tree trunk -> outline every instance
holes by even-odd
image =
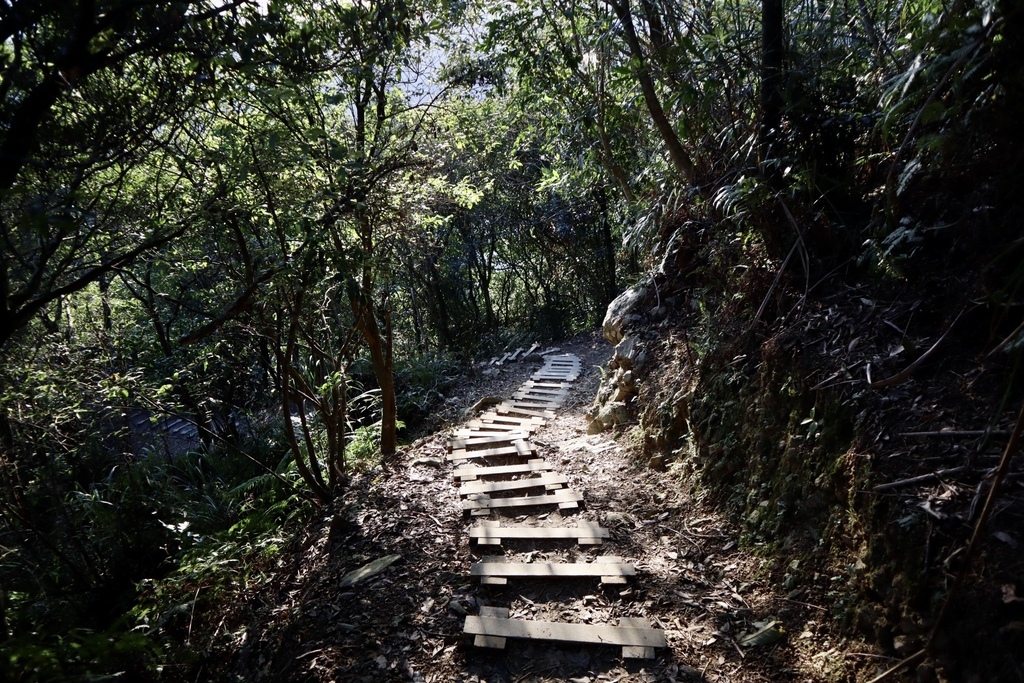
[[[635,73],[640,85],[649,113],[667,148],[674,167],[680,172],[691,186],[695,183],[695,165],[678,138],[665,113],[654,86],[653,80],[633,23],[629,0],[609,0],[621,23],[631,56],[636,64]]]
[[[383,335],[376,319],[373,304],[365,295],[359,295],[359,300],[353,302],[358,326],[370,352],[371,362],[381,393],[382,405],[381,438],[381,454],[385,457],[394,455],[397,449],[397,406],[393,378],[392,336],[391,331],[390,314],[385,314],[385,331]]]
[[[762,169],[770,158],[777,158],[782,154],[779,148],[781,119],[783,103],[782,84],[784,52],[783,31],[783,0],[762,0],[762,57],[761,80],[761,119],[759,127],[759,147]],[[779,171],[769,169],[766,175],[773,176]]]

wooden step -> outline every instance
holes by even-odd
[[[555,415],[555,411],[549,408],[545,408],[535,405],[531,407],[511,401],[505,401],[497,406],[495,410],[500,414],[504,414],[521,415],[531,417],[539,417],[543,419],[553,418]]]
[[[564,396],[560,397],[548,396],[544,397],[520,392],[515,392],[512,397],[520,406],[527,407],[532,407],[534,409],[557,408],[561,406],[564,401]]]
[[[522,539],[538,540],[553,539],[575,539],[580,545],[600,545],[609,535],[608,530],[597,523],[584,521],[580,521],[576,527],[552,527],[518,526],[501,527],[497,521],[485,521],[481,524],[470,528],[470,539],[482,545],[501,545],[503,540]]]
[[[516,392],[531,396],[542,396],[540,397],[550,396],[563,397],[568,395],[569,391],[563,388],[547,388],[531,386],[526,387],[522,387]]]
[[[559,389],[569,389],[573,384],[569,382],[553,381],[542,381],[528,380],[521,385],[521,389],[528,388]]]
[[[462,439],[505,434],[516,432],[521,432],[524,436],[529,436],[537,429],[537,425],[521,424],[487,423],[476,420],[466,423],[464,427],[458,429],[453,433],[453,437]]]
[[[453,472],[456,480],[465,482],[472,481],[485,477],[501,476],[536,472],[551,471],[551,466],[544,459],[532,459],[525,463],[511,465],[484,467],[469,463],[458,468]]]
[[[543,373],[539,372],[532,375],[531,379],[538,381],[546,380],[565,381],[570,382],[574,381],[578,378],[578,374],[573,373],[571,374],[561,374]]]
[[[511,497],[505,498],[494,498],[484,495],[478,495],[467,499],[462,502],[462,510],[477,516],[489,514],[493,510],[510,508],[531,507],[550,505],[556,505],[563,510],[577,509],[583,500],[583,496],[578,492],[570,489],[561,489],[544,495]]]
[[[538,417],[526,416],[520,417],[508,415],[502,415],[493,410],[484,413],[474,420],[469,423],[480,422],[484,424],[507,425],[511,426],[520,425],[525,429],[526,427],[538,428],[542,426],[547,422],[544,418]]]
[[[528,435],[521,431],[497,432],[492,434],[480,435],[464,438],[454,438],[450,440],[449,445],[451,450],[465,449],[469,447],[480,446],[486,446],[519,441],[525,439]]]
[[[514,480],[483,482],[477,481],[464,483],[459,490],[460,496],[477,495],[482,494],[486,495],[494,492],[519,490],[542,487],[550,491],[557,490],[569,482],[564,475],[550,472],[533,477]]]
[[[446,458],[449,462],[501,456],[510,456],[529,457],[535,453],[532,445],[525,441],[519,441],[511,445],[478,450],[469,450],[461,449],[451,452]]]
[[[634,565],[625,563],[619,557],[601,556],[592,563],[523,563],[507,562],[504,557],[483,557],[482,561],[471,565],[471,575],[480,579],[481,584],[490,585],[506,585],[509,578],[581,578],[600,577],[602,584],[615,584],[619,585],[628,583],[627,577],[635,576],[636,572]]]
[[[508,618],[509,610],[504,608],[481,607],[480,614],[467,616],[464,626],[464,633],[475,636],[474,643],[477,647],[504,648],[507,638],[519,638],[548,641],[614,645],[623,647],[622,657],[652,659],[656,648],[665,648],[667,644],[664,630],[650,628],[646,619],[620,618],[618,626],[520,620]]]

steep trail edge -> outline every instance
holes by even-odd
[[[736,682],[866,680],[895,660],[873,646],[843,637],[832,613],[843,570],[822,554],[794,566],[776,566],[770,548],[742,548],[737,529],[692,491],[685,471],[657,471],[640,464],[631,427],[588,436],[586,416],[612,348],[595,333],[559,343],[562,352],[579,357],[579,375],[544,424],[519,423],[533,452],[508,462],[537,468],[531,477],[551,479],[535,495],[570,489],[582,495],[583,508],[512,508],[475,516],[463,504],[471,494],[517,498],[523,490],[479,491],[492,480],[454,476],[475,460],[450,460],[452,439],[480,438],[473,425],[484,416],[465,413],[484,396],[507,402],[542,365],[539,361],[520,361],[467,376],[444,410],[447,427],[413,442],[382,468],[354,477],[342,500],[307,529],[267,583],[253,583],[246,600],[216,623],[196,625],[193,635],[208,627],[216,640],[234,639],[231,671],[246,680],[383,681],[510,683],[683,681]],[[473,645],[477,634],[464,633],[466,623],[494,617],[496,608],[511,621],[588,626],[637,626],[663,634],[666,647],[655,648],[652,659],[623,657],[623,646],[519,638],[523,626],[507,627],[507,641],[503,650]],[[512,538],[512,527],[588,529],[582,546],[578,537],[544,540]],[[540,566],[574,566],[584,577],[522,576]],[[375,562],[380,571],[349,585],[344,578]],[[478,545],[473,536],[497,531],[502,545]],[[598,568],[602,557],[612,558],[617,570]],[[465,451],[497,448],[492,444],[472,444]]]

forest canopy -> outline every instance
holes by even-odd
[[[1016,128],[1024,66],[1020,11],[1012,2],[860,0],[853,2],[594,0],[319,0],[0,0],[0,659],[17,680],[50,679],[93,671],[154,670],[170,647],[136,610],[141,585],[177,571],[212,572],[217,551],[247,558],[268,550],[261,539],[337,498],[354,472],[395,454],[404,431],[422,426],[461,367],[523,342],[558,338],[599,325],[610,300],[652,267],[696,274],[702,266],[686,260],[709,244],[740,244],[740,267],[765,281],[796,253],[808,282],[843,266],[896,277],[912,270],[933,229],[983,214],[995,231],[1009,221],[999,203],[1020,176]],[[727,294],[732,283],[711,280],[699,286]]]

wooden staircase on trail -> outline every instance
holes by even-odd
[[[570,354],[555,355],[557,348],[542,353],[544,365],[512,395],[512,400],[499,403],[458,429],[450,440],[447,460],[458,465],[453,472],[464,511],[473,517],[488,517],[506,511],[516,514],[525,509],[552,508],[567,511],[578,509],[584,496],[568,487],[568,479],[543,459],[535,457],[536,450],[529,438],[560,409],[580,371],[580,358]],[[467,616],[463,632],[474,637],[475,646],[503,649],[508,638],[622,646],[622,657],[653,659],[656,649],[666,647],[665,631],[651,628],[646,619],[621,617],[616,625],[538,621],[510,618],[508,608],[481,607],[478,615]],[[603,584],[623,584],[636,574],[635,567],[614,556],[600,556],[592,563],[529,563],[507,562],[504,557],[485,557],[470,567],[470,575],[485,585],[505,585],[511,580],[599,580]],[[499,546],[510,540],[543,542],[552,539],[574,540],[581,545],[600,545],[609,535],[607,529],[594,522],[579,520],[572,526],[547,527],[524,525],[502,525],[500,518],[483,520],[469,528],[469,539],[481,546]],[[496,365],[530,356],[540,345],[535,344],[528,350],[518,349],[490,362]],[[499,457],[505,464],[493,464]]]

